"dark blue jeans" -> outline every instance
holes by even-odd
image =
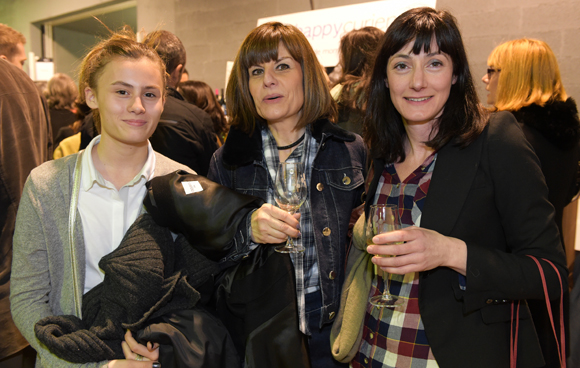
[[[322,299],[320,291],[311,293],[305,295],[305,303],[306,317],[311,335],[308,339],[309,350],[309,354],[312,368],[343,368],[348,367],[348,364],[338,362],[332,357],[330,343],[330,338],[331,324],[324,325],[321,330],[319,327],[320,321],[320,310],[322,306]]]

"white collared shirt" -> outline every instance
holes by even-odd
[[[126,232],[136,219],[141,211],[143,199],[146,193],[145,183],[154,176],[155,160],[155,155],[150,143],[148,145],[148,157],[141,171],[128,183],[118,190],[97,171],[94,165],[91,154],[92,150],[100,141],[100,135],[93,139],[87,147],[83,155],[81,165],[81,177],[78,204],[78,208],[82,222],[85,246],[85,261],[86,265],[84,294],[104,280],[104,273],[98,266],[100,259],[115,250],[119,245]]]

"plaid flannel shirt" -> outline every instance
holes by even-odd
[[[389,308],[378,308],[368,305],[364,323],[362,341],[357,354],[351,363],[352,367],[433,368],[438,366],[433,355],[426,336],[420,314],[418,301],[419,287],[419,272],[402,275],[388,274],[390,282],[390,292],[403,300],[403,304],[393,309]],[[373,203],[384,203],[398,205],[403,227],[420,226],[422,212],[436,160],[436,153],[427,158],[423,164],[401,182],[393,164],[387,164],[380,179]],[[369,297],[381,294],[384,289],[384,281],[380,272],[374,277]]]
[[[312,215],[310,205],[310,188],[305,202],[301,207],[299,211],[301,213],[300,226],[301,237],[295,240],[295,244],[302,244],[305,248],[304,253],[292,254],[291,257],[296,270],[296,280],[298,304],[300,316],[301,331],[307,333],[305,317],[305,308],[304,295],[319,290],[319,273],[313,228]],[[286,162],[303,162],[305,167],[306,182],[310,184],[312,168],[318,145],[308,128],[306,128],[304,141],[300,143],[287,159]],[[280,163],[279,158],[279,154],[276,141],[267,127],[261,130],[262,135],[263,153],[270,177],[270,181],[274,184],[277,170]],[[274,190],[271,186],[268,191],[267,202],[277,206],[274,196]]]

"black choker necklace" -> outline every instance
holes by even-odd
[[[298,145],[303,141],[305,137],[305,132],[298,140],[291,144],[286,146],[277,146],[277,149],[280,150],[286,150],[294,147]]]

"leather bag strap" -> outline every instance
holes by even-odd
[[[536,257],[529,255],[528,256],[533,259],[537,266],[541,276],[545,299],[552,329],[556,342],[560,364],[561,368],[566,368],[565,347],[564,317],[563,308],[563,289],[561,277],[555,265],[550,261],[545,258],[541,259],[550,264],[558,276],[561,291],[560,298],[560,339],[558,339],[551,307],[544,271],[540,263]],[[520,302],[518,299],[517,304],[512,300],[511,311],[510,346],[510,368],[516,368],[517,360],[517,347],[519,324],[519,312]],[[515,319],[515,333],[514,330],[514,313],[516,314]]]

